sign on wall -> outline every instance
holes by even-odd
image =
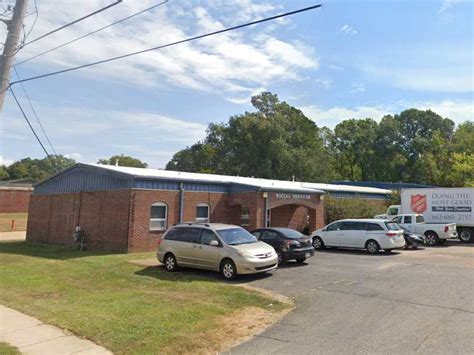
[[[276,198],[279,199],[298,199],[309,200],[311,199],[311,195],[299,194],[278,193],[277,193],[276,194]]]

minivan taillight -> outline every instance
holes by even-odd
[[[447,233],[449,230],[449,226],[445,226],[444,228],[444,232]]]
[[[396,232],[390,232],[386,233],[386,236],[390,237],[394,237],[398,235],[397,234]]]

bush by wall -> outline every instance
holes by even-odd
[[[336,220],[351,218],[372,218],[377,214],[381,214],[386,212],[387,205],[385,201],[381,201],[358,199],[338,199],[327,196],[324,201],[325,205],[325,214],[326,222],[330,223]]]

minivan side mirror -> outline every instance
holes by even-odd
[[[211,246],[217,247],[219,246],[219,242],[216,240],[211,240],[209,244]]]

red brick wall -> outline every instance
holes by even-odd
[[[57,194],[45,195],[31,195],[27,228],[27,241],[69,246],[74,246],[73,234],[76,225],[79,224],[85,230],[88,248],[116,252],[127,252],[130,194],[130,190],[119,190],[115,191],[107,191]]]
[[[150,208],[153,203],[162,202],[166,204],[168,209],[168,227],[179,222],[179,191],[138,190],[132,190],[130,217],[128,249],[129,252],[148,251],[154,251],[157,247],[158,240],[163,235],[164,231],[150,231]]]
[[[0,188],[0,213],[24,213],[28,212],[28,208],[30,197],[32,193],[32,189],[20,188]]]
[[[249,225],[244,228],[251,230],[262,227],[264,227],[265,201],[263,197],[263,193],[259,192],[246,192],[244,193],[234,193],[229,196],[229,205],[234,206],[234,210],[231,212],[233,217],[230,221],[230,223],[240,225],[241,213],[241,207],[249,208]]]
[[[291,205],[284,205],[279,207],[271,209],[271,227],[287,227],[301,231],[302,231],[306,224],[307,218],[309,215],[309,208],[305,206]]]

